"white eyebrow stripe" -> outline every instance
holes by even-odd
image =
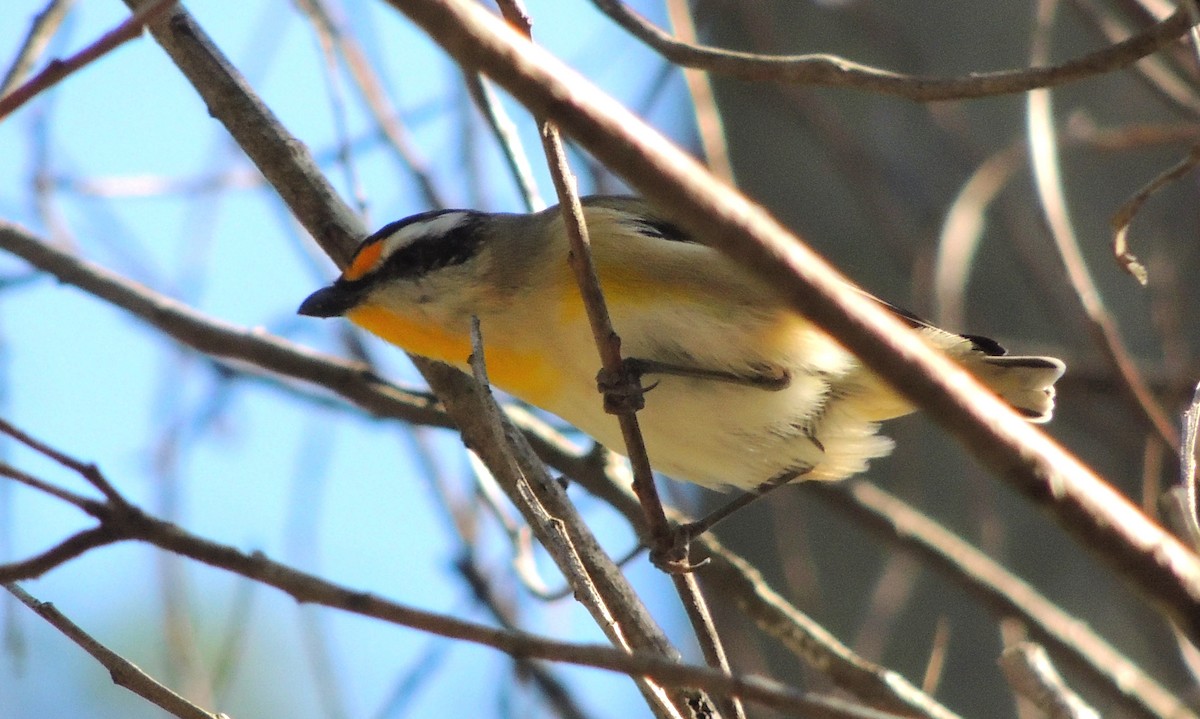
[[[380,262],[384,261],[396,251],[426,237],[445,235],[464,222],[468,215],[465,211],[451,211],[426,220],[417,221],[403,227],[386,238],[382,249]]]

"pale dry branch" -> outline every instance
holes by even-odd
[[[1129,400],[1169,447],[1177,450],[1179,440],[1176,431],[1157,399],[1149,389],[1123,339],[1114,319],[1107,309],[1084,258],[1070,215],[1061,176],[1057,132],[1054,121],[1050,90],[1041,89],[1028,93],[1026,115],[1029,149],[1036,188],[1042,210],[1068,278],[1088,322],[1088,329],[1123,382]],[[1049,28],[1053,20],[1053,5],[1044,10],[1035,31],[1031,56],[1036,63],[1048,55]]]
[[[1183,415],[1183,439],[1181,443],[1179,459],[1180,467],[1180,485],[1184,499],[1182,513],[1186,530],[1185,535],[1190,538],[1192,545],[1200,552],[1200,491],[1197,486],[1200,479],[1197,475],[1197,439],[1200,434],[1200,383],[1195,389],[1191,403]]]
[[[714,175],[735,187],[736,183],[720,107],[717,102],[711,80],[707,74],[701,70],[684,68],[682,72],[693,106],[697,132],[702,147],[706,165]],[[666,10],[674,32],[686,43],[695,44],[698,37],[691,9],[685,0],[666,0]]]
[[[1200,144],[1192,147],[1187,156],[1154,178],[1118,208],[1110,221],[1113,231],[1113,252],[1119,266],[1144,286],[1148,284],[1149,277],[1146,269],[1129,248],[1128,236],[1131,224],[1142,207],[1152,196],[1172,183],[1181,179],[1193,170],[1200,161]]]
[[[52,0],[41,12],[36,15],[9,68],[0,82],[0,97],[7,95],[28,73],[49,44],[50,40],[57,31],[73,5],[74,0]]]
[[[1050,661],[1049,657],[1042,647],[1028,642],[1022,642],[1004,649],[999,661],[1000,665],[1011,686],[1016,693],[1030,702],[1048,719],[1100,719],[1100,714],[1086,703],[1067,686]]]

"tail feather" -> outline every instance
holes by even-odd
[[[972,356],[971,368],[981,381],[988,386],[1031,422],[1042,423],[1049,421],[1053,415],[1055,393],[1054,384],[1065,372],[1065,364],[1059,360],[1051,357],[1013,356]]]

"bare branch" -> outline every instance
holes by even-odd
[[[15,224],[0,220],[0,248],[19,256],[63,282],[76,286],[142,319],[178,341],[199,351],[252,364],[282,375],[315,383],[333,391],[375,414],[406,419],[415,423],[449,427],[449,421],[430,394],[389,383],[369,372],[365,366],[321,354],[301,345],[255,330],[239,327],[197,311],[182,303],[123,278],[103,268],[58,250]]]
[[[117,542],[122,538],[115,536],[104,526],[84,530],[68,537],[49,549],[26,559],[0,564],[0,584],[35,578],[84,554],[89,550]],[[11,476],[7,471],[0,469],[0,473]]]
[[[15,583],[6,582],[2,585],[10,593],[83,649],[108,670],[114,683],[127,689],[144,698],[165,711],[181,719],[229,719],[225,714],[214,714],[202,709],[158,682],[135,665],[99,642],[60,612],[51,603],[38,601]]]
[[[30,436],[0,417],[0,431],[10,436],[26,446],[77,473],[102,493],[111,501],[119,501],[119,496],[116,491],[99,472],[94,464],[86,463],[71,457]]]
[[[1171,183],[1180,179],[1192,171],[1200,161],[1200,145],[1192,147],[1187,156],[1174,165],[1161,173],[1144,186],[1119,208],[1110,221],[1113,231],[1113,252],[1120,266],[1143,286],[1148,284],[1148,274],[1145,268],[1133,253],[1129,250],[1128,233],[1133,220],[1144,204],[1156,193]]]
[[[26,75],[48,45],[51,38],[61,25],[75,0],[52,0],[35,18],[11,65],[0,82],[0,97],[7,95]]]
[[[1085,674],[1131,713],[1149,719],[1172,717],[1179,719],[1197,719],[1186,705],[1095,632],[981,551],[913,507],[869,482],[852,479],[840,486],[812,483],[800,484],[798,490],[817,496],[868,529],[915,556],[972,595],[997,617],[1017,618],[1037,640],[1050,646],[1057,656]]]
[[[146,25],[175,4],[175,0],[154,0],[90,45],[66,60],[54,60],[43,70],[23,85],[0,97],[0,121],[37,95],[61,81],[71,74],[102,57],[120,45],[138,37]]]
[[[1123,41],[1060,65],[994,72],[974,73],[962,77],[936,78],[907,75],[864,65],[832,55],[820,54],[789,56],[760,55],[682,43],[650,23],[617,0],[591,0],[599,9],[633,35],[673,63],[752,81],[774,81],[830,87],[841,87],[901,97],[921,102],[974,98],[1017,93],[1037,88],[1058,85],[1118,70],[1167,46],[1187,31],[1191,23],[1183,6],[1170,17]]]
[[[1180,450],[1180,485],[1183,491],[1184,500],[1182,513],[1187,530],[1186,534],[1191,540],[1193,545],[1200,552],[1200,491],[1197,486],[1200,479],[1197,475],[1197,438],[1200,433],[1200,383],[1195,388],[1192,401],[1183,417],[1183,439]]]
[[[1200,638],[1200,558],[1166,533],[1093,472],[977,384],[969,374],[933,350],[851,287],[847,280],[757,206],[712,179],[696,162],[549,54],[519,39],[485,10],[462,0],[391,0],[468,68],[483,69],[533,111],[555,118],[561,128],[698,238],[722,251],[783,293],[793,307],[839,340],[873,370],[928,413],[986,465],[1033,500],[1053,511],[1063,526],[1151,600],[1159,610],[1180,623],[1188,637]]]
[[[1036,187],[1052,238],[1095,340],[1124,382],[1130,400],[1169,447],[1178,450],[1179,439],[1174,426],[1147,385],[1123,340],[1115,321],[1107,309],[1084,259],[1071,219],[1059,170],[1059,159],[1050,90],[1037,90],[1029,93],[1027,101],[1027,126],[1031,159]],[[1047,42],[1048,28],[1039,27],[1032,54],[1036,62],[1048,53]]]
[[[99,507],[102,506],[99,502],[63,489],[8,465],[7,463],[0,462],[0,475],[8,477],[20,483],[70,504],[93,516],[98,516]]]
[[[703,71],[692,69],[683,69],[683,74],[693,105],[697,132],[703,151],[706,165],[714,175],[732,186],[736,186],[723,120],[714,92],[710,77]],[[686,43],[693,44],[698,40],[691,9],[685,0],[666,0],[666,9],[673,29]]]
[[[1023,642],[1003,650],[999,663],[1015,692],[1031,702],[1049,719],[1100,719],[1100,714],[1083,702],[1081,698],[1067,687],[1061,676],[1057,673],[1044,649],[1036,644]]]
[[[106,505],[100,516],[104,531],[116,539],[134,539],[277,588],[300,602],[326,606],[447,637],[490,646],[516,657],[528,657],[577,664],[651,678],[671,686],[694,687],[718,693],[741,696],[756,703],[805,716],[853,719],[883,719],[897,715],[885,714],[835,700],[802,693],[778,682],[755,676],[733,676],[725,672],[682,664],[673,659],[642,652],[629,653],[605,646],[566,643],[516,631],[501,630],[402,605],[364,592],[351,590],[266,558],[262,553],[248,554],[192,534],[173,524],[154,518],[122,500],[119,506]]]
[[[769,587],[757,569],[732,553],[725,552],[703,569],[706,579],[713,579],[732,591],[739,605],[762,629],[812,666],[817,667],[839,687],[872,706],[888,711],[932,719],[954,719],[956,715],[897,673],[862,659],[832,635],[781,597]]]

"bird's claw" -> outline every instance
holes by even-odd
[[[644,370],[637,360],[625,357],[616,371],[603,368],[598,372],[596,380],[599,391],[603,394],[605,411],[611,414],[619,414],[639,411],[645,407],[644,395],[658,385],[657,381],[644,386],[641,381]]]

